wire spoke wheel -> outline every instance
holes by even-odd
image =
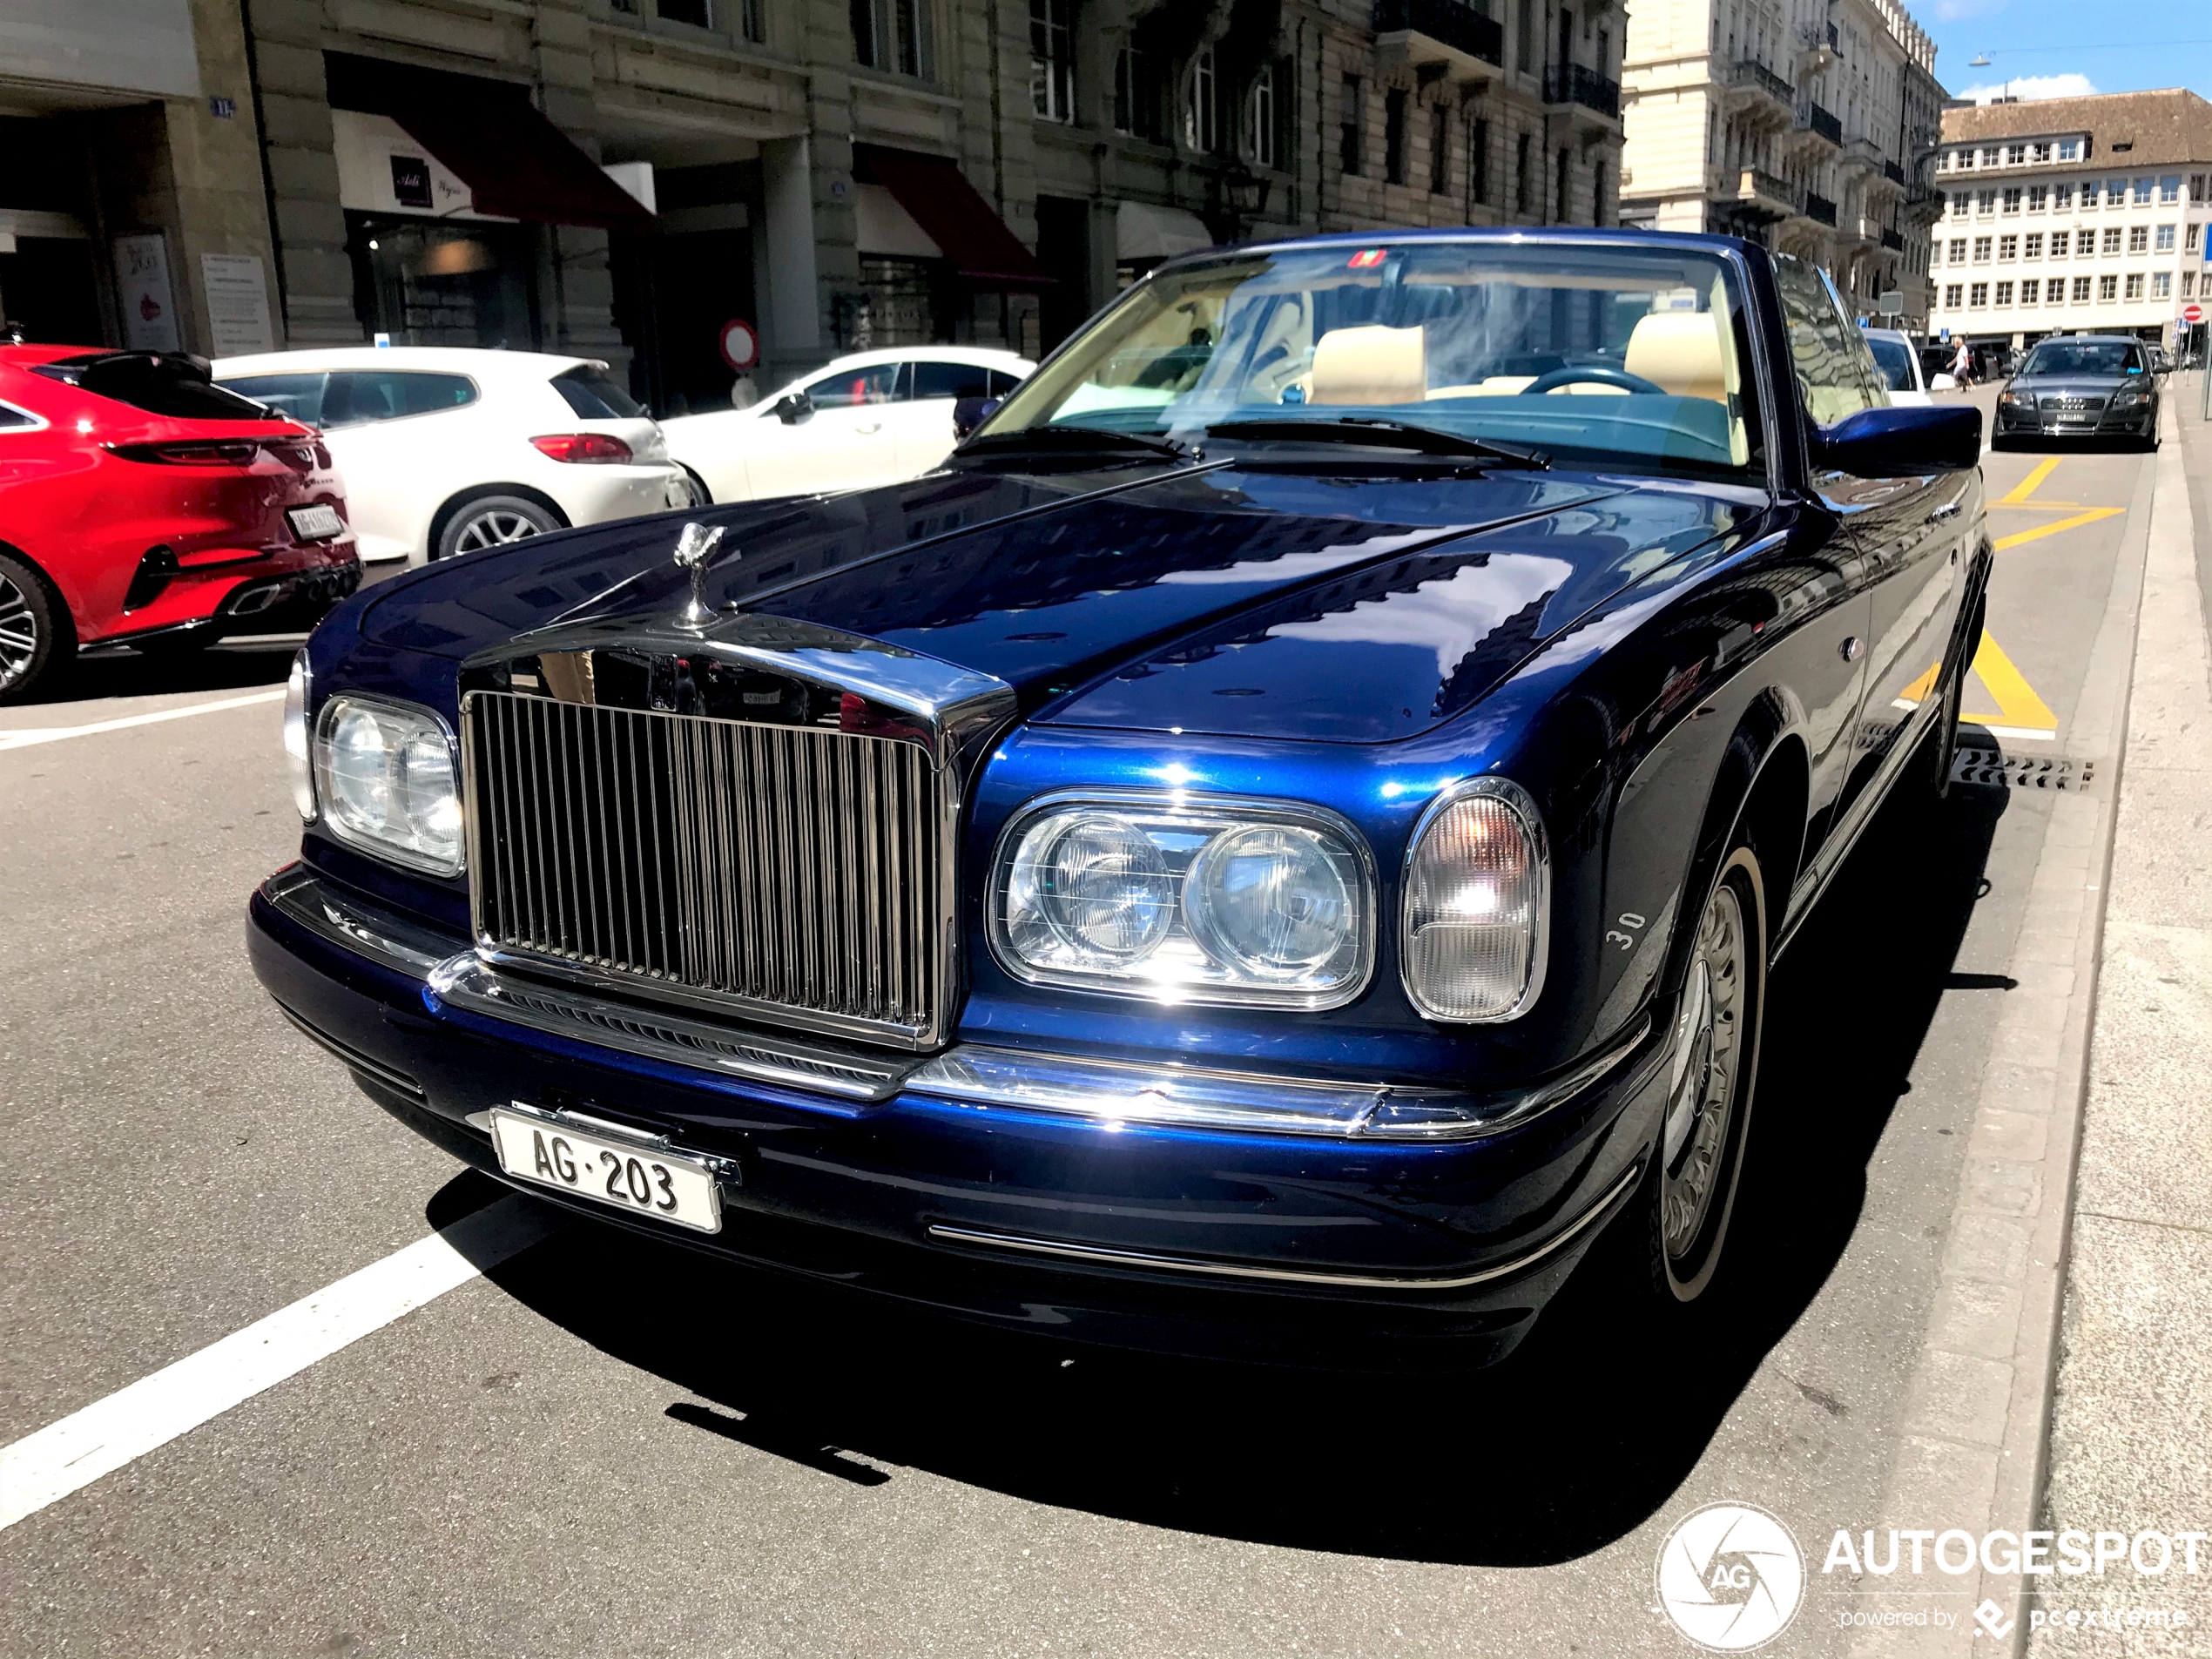
[[[453,541],[455,553],[467,553],[511,543],[540,533],[540,526],[528,516],[510,509],[494,509],[475,514],[466,520]]]
[[[40,640],[40,617],[24,590],[3,571],[0,571],[0,690],[10,687],[28,675],[38,653]]]
[[[1700,921],[1677,1024],[1673,1072],[1662,1139],[1661,1233],[1670,1266],[1688,1278],[1710,1244],[1709,1227],[1732,1170],[1732,1128],[1739,1091],[1749,963],[1745,915],[1735,883],[1725,880],[1716,886]]]

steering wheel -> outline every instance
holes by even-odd
[[[1521,389],[1521,395],[1544,395],[1561,386],[1588,382],[1617,388],[1622,391],[1635,394],[1667,395],[1665,388],[1653,381],[1612,366],[1602,365],[1567,365],[1541,375]]]

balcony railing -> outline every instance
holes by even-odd
[[[1880,245],[1883,248],[1893,251],[1903,251],[1905,245],[1902,233],[1894,228],[1885,227],[1880,231]]]
[[[1547,69],[1545,101],[1553,105],[1575,104],[1589,109],[1608,118],[1618,118],[1620,111],[1620,84],[1579,64],[1552,64]]]
[[[1736,84],[1758,86],[1787,105],[1794,103],[1796,87],[1765,64],[1753,60],[1739,60],[1734,64],[1731,79]]]
[[[1808,103],[1799,111],[1797,124],[1799,130],[1811,132],[1839,149],[1843,142],[1841,124],[1838,118],[1816,103]]]
[[[1906,183],[1905,173],[1901,165],[1894,160],[1885,160],[1882,168],[1884,177],[1892,183],[1902,186]]]
[[[1805,212],[1808,217],[1832,227],[1838,224],[1837,205],[1833,200],[1809,192],[1805,199]]]
[[[1502,64],[1502,25],[1495,19],[1480,13],[1460,0],[1375,0],[1372,26],[1377,35],[1406,31],[1426,36],[1447,47],[1497,66]]]
[[[1803,191],[1785,179],[1758,168],[1743,168],[1735,199],[1740,202],[1778,204],[1791,212],[1802,212]]]

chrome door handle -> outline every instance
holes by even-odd
[[[879,422],[859,425],[854,428],[860,435],[871,435],[880,431],[882,424]]]
[[[1851,637],[1844,639],[1838,647],[1839,654],[1843,660],[1848,663],[1857,662],[1863,654],[1864,647],[1862,640],[1857,637]]]
[[[1926,522],[1932,523],[1939,523],[1957,516],[1962,510],[1959,502],[1953,501],[1934,509],[1929,515]]]

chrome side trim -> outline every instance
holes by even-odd
[[[881,1102],[898,1091],[913,1062],[842,1051],[711,1022],[693,1020],[667,1010],[587,996],[555,985],[496,972],[465,951],[438,965],[428,977],[433,995],[451,1007],[550,1035],[610,1049],[645,1059],[861,1102]]]
[[[1641,1177],[1643,1166],[1640,1160],[1592,1205],[1538,1247],[1515,1258],[1468,1273],[1440,1276],[1363,1274],[1272,1266],[1172,1256],[932,1224],[925,1230],[932,1239],[982,1249],[1012,1251],[1103,1265],[1206,1277],[1229,1278],[1338,1288],[1414,1291],[1463,1289],[1507,1278],[1534,1267],[1572,1241],[1607,1211]]]
[[[323,879],[304,864],[294,863],[266,879],[260,890],[263,897],[281,914],[331,943],[365,956],[380,966],[421,979],[464,944],[459,938],[442,935],[349,894],[341,898]]]

